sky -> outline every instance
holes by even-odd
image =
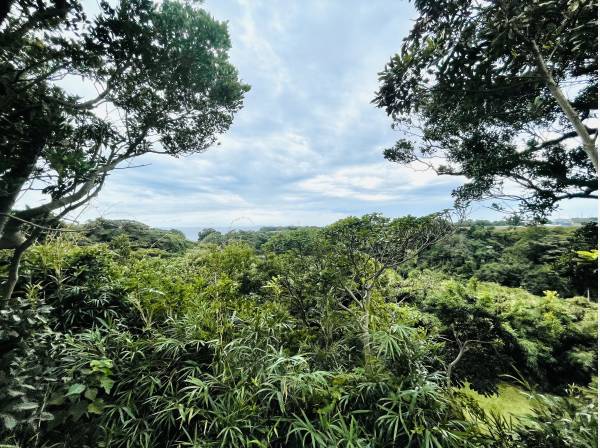
[[[230,130],[218,139],[219,143],[204,153],[177,159],[158,155],[146,156],[135,161],[141,167],[114,172],[97,198],[77,216],[82,221],[100,216],[109,219],[134,219],[153,226],[183,230],[191,239],[200,228],[211,227],[223,230],[271,225],[325,225],[347,216],[376,212],[391,216],[428,214],[452,206],[451,190],[461,184],[461,178],[436,176],[433,172],[398,165],[385,161],[382,154],[398,137],[384,111],[370,104],[378,85],[378,74],[392,55],[399,50],[402,39],[408,32],[417,13],[407,1],[365,0],[205,0],[204,6],[217,20],[227,21],[232,43],[231,61],[238,69],[242,80],[252,86]],[[595,216],[596,203],[568,203],[556,216]],[[501,217],[481,204],[473,207],[471,217],[497,219]],[[95,0],[87,0],[88,6],[94,6]]]

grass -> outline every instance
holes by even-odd
[[[531,408],[528,397],[516,386],[506,383],[499,384],[498,395],[484,396],[473,390],[466,384],[461,390],[468,395],[474,398],[486,413],[495,413],[507,418],[511,417],[522,417],[531,414]]]

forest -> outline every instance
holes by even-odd
[[[381,73],[372,106],[383,110],[403,136],[381,158],[400,165],[423,163],[437,175],[459,177],[463,183],[451,192],[455,208],[427,214],[390,216],[377,212],[345,217],[327,225],[264,226],[255,230],[203,228],[193,242],[181,230],[157,228],[131,218],[78,221],[76,214],[100,195],[117,169],[138,170],[143,156],[182,157],[204,153],[230,128],[250,89],[229,59],[229,24],[216,20],[201,2],[177,0],[132,0],[98,1],[99,12],[90,15],[88,2],[76,0],[6,0],[0,10],[0,448],[153,448],[216,447],[590,448],[598,446],[598,219],[580,219],[570,226],[548,226],[557,209],[570,200],[596,201],[597,171],[597,2],[578,0],[543,1],[414,0],[417,17],[398,54],[393,55]],[[485,200],[506,217],[495,222],[468,218],[468,206]],[[70,92],[62,81],[76,77],[101,87],[91,99]]]

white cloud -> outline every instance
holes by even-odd
[[[455,183],[457,181],[439,177],[431,171],[424,171],[414,166],[401,166],[385,162],[378,163],[349,166],[332,170],[301,181],[297,183],[297,188],[304,191],[330,197],[354,199],[370,202],[375,202],[408,199],[411,191],[425,186]]]
[[[285,32],[280,19],[276,20],[277,16],[262,17],[258,22],[256,18],[256,9],[261,3],[257,1],[238,0],[242,15],[232,22],[237,28],[234,37],[234,41],[238,46],[233,50],[238,58],[242,58],[252,63],[256,72],[273,82],[275,92],[278,96],[290,81],[290,77],[287,71],[285,63],[275,50],[272,44],[265,36],[265,25],[272,21],[271,28],[278,32]]]
[[[323,155],[314,149],[308,137],[289,129],[284,131],[275,131],[271,133],[254,137],[238,137],[226,135],[221,138],[221,147],[218,154],[214,153],[207,156],[237,160],[244,160],[243,166],[246,170],[252,167],[259,170],[265,169],[267,175],[284,175],[295,176],[305,174],[315,169],[325,161]]]

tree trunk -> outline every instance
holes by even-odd
[[[460,344],[459,342],[459,351],[456,357],[447,367],[446,371],[447,379],[446,378],[447,383],[447,387],[450,388],[452,383],[452,376],[454,367],[455,367],[462,358],[463,356],[466,351],[466,344]]]
[[[363,312],[364,310],[362,325],[362,331],[363,349],[364,361],[366,367],[370,359],[371,354],[370,345],[370,290],[365,295],[363,302]]]
[[[18,196],[21,192],[26,182],[30,179],[37,162],[45,143],[45,138],[38,136],[37,141],[32,145],[30,149],[20,151],[18,158],[14,159],[12,166],[4,173],[0,179],[0,241],[4,240],[7,224],[9,220],[9,216],[14,206]]]
[[[598,174],[598,154],[594,139],[593,140],[577,113],[553,77],[545,62],[541,53],[535,41],[532,41],[532,46],[535,56],[537,65],[544,79],[549,90],[563,111],[565,115],[576,131],[582,142],[583,149],[591,160],[595,170]]]
[[[456,366],[460,361],[468,349],[470,344],[478,342],[485,343],[485,342],[473,340],[468,340],[461,342],[458,336],[453,329],[454,336],[459,349],[459,351],[457,355],[453,361],[449,363],[446,369],[447,381],[447,387],[450,388],[452,383],[452,377],[453,371]]]
[[[11,298],[17,283],[19,276],[19,271],[22,257],[24,253],[33,243],[38,237],[40,232],[37,228],[26,240],[15,249],[11,261],[7,281],[3,291],[3,296],[5,301],[9,301]]]

